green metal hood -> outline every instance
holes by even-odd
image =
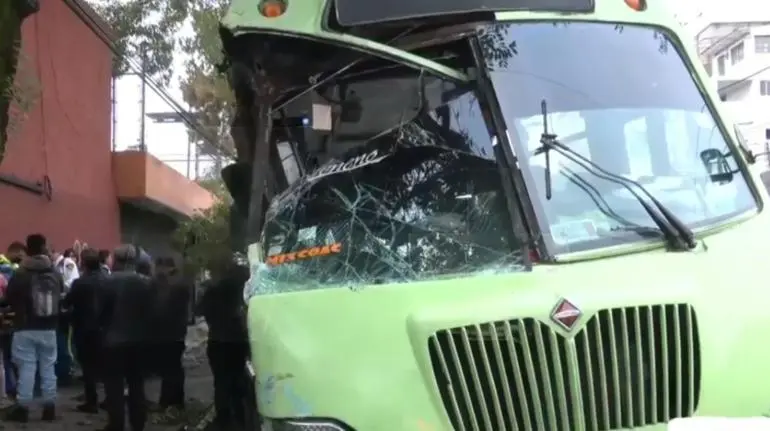
[[[580,386],[581,378],[570,371],[580,359],[576,347],[594,320],[611,309],[627,309],[629,325],[634,326],[634,314],[667,304],[680,304],[693,312],[690,330],[697,335],[697,344],[682,338],[680,348],[695,354],[697,364],[680,366],[698,368],[699,380],[680,391],[698,391],[697,415],[757,416],[770,411],[770,388],[765,384],[770,378],[770,350],[766,346],[770,315],[765,311],[768,298],[765,270],[770,244],[751,239],[765,237],[770,230],[767,215],[763,214],[706,239],[707,247],[686,254],[656,251],[579,263],[538,267],[531,273],[483,276],[365,288],[357,291],[338,288],[300,293],[255,297],[250,301],[249,318],[254,364],[260,379],[258,394],[262,413],[271,417],[325,417],[338,419],[358,430],[452,430],[447,412],[453,410],[441,398],[436,378],[436,360],[430,361],[430,338],[451,328],[485,328],[484,323],[530,320],[549,334],[563,347],[561,360],[568,385]],[[567,331],[551,319],[555,305],[564,297],[582,313],[574,327]],[[555,357],[534,356],[535,361],[556,361]],[[590,429],[579,420],[573,430]],[[589,402],[567,395],[568,402]],[[674,384],[670,397],[677,397],[678,387]],[[637,429],[664,430],[663,425]],[[482,336],[471,336],[467,339],[474,343]]]

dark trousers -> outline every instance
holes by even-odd
[[[60,384],[66,385],[71,381],[72,369],[72,359],[69,347],[69,325],[64,326],[64,327],[57,329],[57,360],[55,366],[56,377]]]
[[[207,347],[208,358],[214,380],[214,403],[216,411],[216,420],[221,426],[226,427],[233,425],[244,426],[247,381],[248,377],[245,372],[245,363],[248,356],[248,343],[239,343],[221,342],[210,340]]]
[[[5,375],[5,388],[6,394],[12,397],[16,397],[16,389],[18,377],[17,369],[12,360],[11,356],[12,334],[8,333],[0,336],[0,350],[2,350],[3,358],[3,363]]]
[[[81,367],[85,394],[85,403],[92,406],[98,406],[97,382],[101,379],[102,373],[102,355],[101,334],[97,333],[76,333],[74,337],[75,352],[79,363]]]
[[[185,345],[184,341],[172,341],[159,344],[155,351],[157,355],[157,371],[161,379],[161,387],[158,405],[162,408],[172,407],[183,408],[185,399],[184,387],[185,379],[185,374],[182,362]]]
[[[124,396],[124,387],[128,387],[128,419],[133,431],[143,431],[147,418],[147,410],[144,381],[146,346],[137,344],[132,345],[110,346],[104,348],[105,395],[108,415],[108,430],[113,431],[123,431],[125,426],[126,406],[126,400]]]

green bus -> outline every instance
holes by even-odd
[[[234,200],[233,233],[248,253],[251,277],[245,289],[257,404],[264,430],[383,431],[548,431],[665,430],[672,419],[696,416],[746,417],[770,414],[770,351],[763,342],[770,325],[761,271],[770,255],[770,215],[762,210],[769,197],[749,168],[755,159],[725,116],[690,41],[659,0],[388,0],[233,0],[221,23],[221,35],[237,107],[232,131],[239,159],[222,173]]]

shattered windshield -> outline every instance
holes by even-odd
[[[252,294],[305,290],[331,286],[355,288],[378,284],[416,281],[448,276],[487,272],[526,271],[521,245],[514,240],[491,134],[473,91],[437,78],[419,76],[416,72],[406,77],[386,78],[345,83],[345,90],[358,98],[359,115],[338,127],[328,146],[332,156],[319,168],[305,176],[273,200],[267,214],[263,237],[266,258],[253,275],[250,287]]]
[[[486,29],[482,37],[491,42],[485,52],[487,67],[521,166],[546,240],[550,240],[556,254],[580,251],[661,237],[658,228],[640,203],[625,187],[594,175],[585,167],[551,150],[547,156],[539,151],[545,127],[563,144],[606,171],[637,181],[691,229],[716,225],[748,211],[756,210],[757,204],[731,147],[676,47],[664,32],[644,26],[581,22],[501,23]],[[723,154],[729,170],[737,173],[727,181],[713,181],[701,155],[707,150]],[[543,115],[544,101],[548,111]]]

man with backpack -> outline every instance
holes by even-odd
[[[64,290],[63,278],[55,269],[47,253],[47,240],[41,233],[27,236],[26,245],[28,257],[23,260],[7,287],[6,298],[14,317],[13,323],[14,329],[11,350],[12,360],[18,369],[17,406],[7,415],[6,421],[27,422],[29,417],[29,409],[33,401],[33,391],[36,373],[40,375],[43,411],[42,419],[46,421],[55,421],[55,408],[57,385],[54,367],[57,359],[57,337],[56,333],[60,309],[59,303]]]

